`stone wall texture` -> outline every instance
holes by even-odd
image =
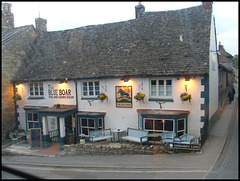
[[[136,144],[132,143],[133,144],[124,143],[120,144],[120,143],[101,144],[95,144],[87,143],[85,144],[78,144],[64,145],[64,154],[69,156],[76,155],[116,155],[137,154],[146,155],[159,154],[163,152],[164,152],[164,147],[160,145],[149,145],[151,146],[145,145]]]
[[[33,26],[29,26],[29,28],[28,28],[17,36],[10,40],[5,42],[2,46],[2,109],[1,107],[2,115],[1,119],[2,127],[2,138],[5,137],[6,132],[11,129],[13,129],[16,127],[15,108],[14,101],[12,97],[14,96],[14,90],[13,85],[11,81],[14,76],[15,76],[16,72],[20,66],[24,59],[27,51],[30,47],[34,40],[37,35]]]

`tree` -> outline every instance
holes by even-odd
[[[234,64],[237,66],[238,66],[238,55],[234,55],[233,59],[232,59]]]

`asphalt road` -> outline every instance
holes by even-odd
[[[214,166],[210,171],[206,177],[206,179],[213,179],[211,178],[218,179],[238,179],[239,177],[238,156],[239,152],[238,148],[238,120],[238,106],[234,116],[232,117],[236,117],[232,120],[232,124],[228,133],[228,137],[222,153],[217,162]],[[230,106],[234,106],[234,103],[233,105]]]

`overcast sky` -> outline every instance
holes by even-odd
[[[83,2],[78,2],[74,1],[70,2],[55,2],[57,1],[49,2],[36,2],[38,1],[30,2],[15,2],[5,1],[12,4],[12,13],[14,14],[15,22],[15,27],[24,26],[33,24],[35,27],[35,18],[40,17],[47,20],[47,27],[48,31],[56,31],[77,28],[83,26],[116,22],[129,20],[135,18],[135,7],[138,3],[138,1],[127,2],[122,1],[118,2],[93,2],[89,1]],[[216,24],[217,38],[218,43],[221,42],[227,52],[233,55],[238,54],[238,1],[216,2],[213,1],[213,13],[215,17]],[[145,7],[145,11],[162,11],[186,8],[194,6],[201,5],[202,1],[186,2],[182,2],[178,1],[174,2],[169,1],[165,2],[155,2],[143,1],[142,3]]]

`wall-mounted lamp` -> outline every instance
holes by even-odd
[[[23,86],[21,82],[20,82],[16,84],[16,92],[19,92],[21,90],[23,93]]]
[[[129,80],[130,79],[126,77],[121,79],[121,80],[125,82],[128,82]]]
[[[61,80],[60,79],[59,84],[67,83],[68,78],[63,79],[65,80]]]
[[[190,81],[191,78],[189,77],[185,77],[185,81]]]
[[[191,78],[188,76],[186,76],[185,79],[185,86],[184,84],[185,88],[185,89],[187,93],[187,86],[189,81],[190,83]]]

